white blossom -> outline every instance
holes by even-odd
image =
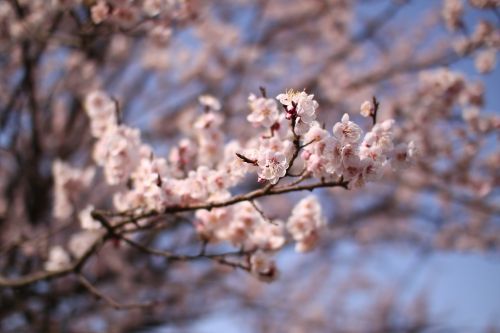
[[[444,0],[444,5],[442,10],[442,14],[445,21],[446,25],[449,29],[453,31],[460,27],[462,21],[462,17],[464,9],[462,0]]]
[[[169,154],[168,159],[170,163],[171,167],[171,172],[175,177],[180,178],[186,170],[193,169],[196,158],[198,148],[195,142],[187,138],[183,138],[183,139],[179,141],[178,145],[172,148]]]
[[[284,93],[282,93],[276,96],[276,99],[289,111],[290,111],[295,108],[298,102],[298,92],[297,92],[293,90],[289,90]]]
[[[151,157],[142,158],[136,169],[131,175],[130,177],[133,182],[134,190],[142,195],[143,205],[147,210],[152,210],[161,211],[167,204],[169,199],[166,192],[163,189],[162,185],[168,175],[167,164],[166,160],[162,158],[158,158],[149,156]]]
[[[264,179],[269,181],[273,184],[277,183],[279,179],[285,176],[288,165],[286,156],[281,152],[277,152],[270,150],[266,150],[259,154],[258,161],[259,170],[258,173],[259,178]]]
[[[277,279],[279,274],[278,270],[274,261],[269,255],[262,251],[258,251],[251,255],[250,261],[250,265],[251,273],[260,280],[266,282],[271,282]]]
[[[81,228],[85,230],[94,230],[99,229],[102,227],[101,223],[93,218],[91,214],[94,209],[94,205],[89,205],[79,213],[79,217]]]
[[[97,3],[92,6],[90,10],[91,14],[91,18],[94,23],[97,24],[101,23],[106,20],[109,16],[110,12],[110,8],[106,1],[100,0],[98,0]]]
[[[165,4],[165,0],[144,0],[142,8],[143,10],[148,16],[152,17],[156,16],[160,13],[163,8]]]
[[[281,104],[285,106],[288,112],[294,112],[300,118],[299,121],[305,124],[309,124],[316,119],[316,110],[319,104],[314,99],[314,95],[309,95],[303,91],[302,92],[298,92],[290,90],[283,94],[279,94],[276,98],[280,101]],[[305,125],[300,125],[303,127]]]
[[[230,222],[233,216],[233,209],[225,207],[220,208],[215,208],[211,210],[197,210],[195,214],[196,220],[195,226],[197,231],[201,237],[208,241],[219,241],[222,239],[230,239],[230,237],[227,237],[225,233]]]
[[[462,109],[462,117],[464,121],[469,122],[473,121],[478,119],[480,113],[480,109],[477,107],[467,107]]]
[[[194,124],[194,128],[198,130],[204,131],[208,131],[217,130],[223,122],[223,118],[222,117],[219,113],[213,112],[205,112],[207,113],[203,113],[200,117],[198,117]]]
[[[325,225],[325,221],[322,214],[320,205],[315,196],[311,195],[301,200],[293,209],[292,213],[287,223],[287,228],[295,241],[297,242],[295,248],[297,252],[306,252],[311,250],[316,246],[319,239],[319,234],[321,230]]]
[[[67,252],[60,246],[55,246],[50,249],[49,254],[48,260],[45,262],[44,266],[45,270],[50,271],[57,271],[65,269],[70,266],[70,258]]]
[[[417,153],[416,145],[414,141],[410,141],[408,144],[402,143],[397,146],[392,153],[392,164],[393,168],[398,169],[406,166],[413,161]]]
[[[221,109],[221,105],[219,100],[213,96],[211,95],[200,95],[198,99],[200,104],[210,110],[214,111],[218,111]]]
[[[228,187],[237,185],[244,177],[247,173],[252,172],[257,172],[258,167],[252,164],[243,161],[235,154],[237,153],[241,154],[252,160],[257,160],[257,150],[253,149],[243,149],[242,145],[238,141],[233,140],[225,145],[224,150],[223,158],[219,166],[220,171],[225,173],[225,178],[228,183]]]
[[[90,119],[91,131],[93,136],[97,138],[102,136],[106,131],[108,129],[117,125],[117,116],[116,103],[105,93],[101,91],[94,91],[86,96],[84,104],[85,105],[85,109]]]
[[[277,104],[275,100],[262,97],[257,97],[252,94],[248,97],[251,113],[247,117],[248,121],[254,124],[259,125],[266,127],[270,127],[278,120],[279,114]]]
[[[139,21],[139,17],[140,12],[139,8],[120,5],[122,6],[117,6],[113,8],[111,15],[112,20],[117,24],[123,28],[130,28]]]
[[[375,108],[372,101],[366,101],[362,103],[360,109],[360,114],[364,117],[368,117],[372,115],[374,113],[375,109]]]
[[[101,233],[96,231],[82,231],[72,235],[70,240],[68,244],[68,248],[71,254],[76,258],[80,258],[92,247],[99,237],[100,237]]]
[[[309,130],[304,137],[304,141],[307,143],[315,142],[319,142],[329,136],[329,132],[324,129],[320,127],[319,123],[315,122],[314,122]]]
[[[80,169],[72,167],[64,162],[59,160],[55,160],[52,166],[52,171],[54,179],[54,206],[53,213],[54,217],[61,219],[68,218],[73,212],[73,205],[84,189],[88,188],[94,177],[95,170],[92,166],[85,169]]]
[[[123,125],[121,125],[112,130],[108,130],[97,142],[94,149],[94,159],[98,165],[103,166],[107,182],[111,185],[115,185],[121,183],[126,182],[131,174],[137,166],[140,160],[141,154],[140,149],[142,145],[140,139],[140,131]]]
[[[224,135],[220,128],[223,121],[222,116],[216,112],[208,111],[197,118],[194,124],[194,128],[197,130],[196,134],[198,146],[198,165],[213,166],[219,161],[223,153],[223,147]]]
[[[260,249],[267,250],[277,250],[281,248],[285,244],[284,227],[284,223],[279,220],[274,220],[272,221],[261,218],[259,222],[255,225],[253,230],[250,236],[251,243],[256,246]]]
[[[496,56],[497,50],[493,49],[495,48],[491,48],[489,49],[483,50],[478,53],[475,58],[475,62],[474,63],[476,68],[479,73],[484,74],[490,72],[495,68],[496,62]]]
[[[312,173],[316,177],[322,177],[334,172],[333,164],[340,161],[338,157],[333,156],[334,149],[332,145],[336,140],[332,138],[328,132],[320,127],[318,123],[313,123],[313,125],[309,131],[305,134],[304,139],[307,145],[302,152],[301,157],[305,162],[308,171]]]
[[[335,138],[343,143],[356,143],[360,138],[362,134],[362,130],[358,125],[353,122],[349,120],[349,116],[346,112],[342,117],[341,122],[336,123],[333,128],[333,134]]]

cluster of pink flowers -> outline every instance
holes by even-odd
[[[110,98],[101,92],[95,92],[88,95],[85,104],[91,123],[92,133],[97,139],[94,149],[94,158],[97,164],[103,167],[107,182],[111,185],[128,184],[127,190],[115,194],[114,200],[115,208],[120,211],[135,209],[162,211],[167,205],[198,203],[203,202],[226,191],[228,187],[235,185],[244,175],[238,167],[241,163],[234,152],[239,147],[233,143],[224,146],[224,137],[220,127],[223,118],[217,113],[221,106],[214,97],[204,96],[199,99],[205,110],[194,123],[195,134],[193,138],[184,138],[171,152],[168,160],[154,155],[152,148],[142,142],[139,130],[117,123],[117,104]]]
[[[97,165],[102,167],[108,185],[122,185],[112,200],[117,211],[162,213],[167,207],[222,202],[232,197],[231,188],[238,186],[248,173],[256,173],[259,181],[274,186],[285,177],[319,178],[323,181],[346,181],[351,186],[360,187],[367,181],[378,179],[386,167],[408,163],[416,153],[413,143],[396,145],[393,141],[393,121],[389,120],[376,124],[363,136],[363,130],[345,114],[340,122],[334,125],[331,134],[316,122],[318,104],[313,95],[291,90],[276,97],[285,111],[280,113],[277,100],[251,95],[249,99],[250,113],[247,121],[262,129],[262,134],[244,144],[234,141],[227,142],[221,128],[223,121],[220,102],[212,96],[204,95],[199,98],[203,111],[193,123],[191,137],[184,138],[171,150],[168,159],[155,156],[152,148],[141,141],[139,130],[119,123],[118,103],[101,91],[92,92],[86,98],[85,107],[90,120],[91,131],[96,140],[93,157]],[[280,249],[286,244],[288,236],[296,243],[295,247],[298,252],[310,251],[316,246],[325,223],[318,200],[312,195],[298,202],[287,222],[269,219],[256,201],[245,201],[208,210],[200,209],[195,211],[195,225],[199,236],[207,242],[227,242],[236,247],[253,253],[249,260],[251,272],[263,280],[271,280],[277,276],[277,268],[269,254]],[[83,231],[72,238],[69,246],[72,256],[80,257],[102,231],[102,225],[92,217],[93,206],[89,205],[79,213],[79,218]],[[56,253],[50,268],[58,266],[62,256]]]
[[[306,252],[312,250],[316,245],[320,235],[321,230],[325,225],[325,221],[322,215],[320,204],[315,196],[310,195],[299,202],[294,208],[287,224],[287,227],[294,240],[297,242],[295,248],[299,252]]]
[[[253,124],[262,126],[268,128],[275,124],[279,118],[279,114],[277,102],[273,99],[262,97],[257,97],[253,94],[251,94],[248,99],[251,112],[247,117],[247,120]]]
[[[411,161],[415,154],[415,147],[413,141],[407,145],[403,143],[396,147],[393,142],[393,120],[387,120],[379,124],[375,124],[371,130],[362,138],[362,129],[355,123],[351,121],[348,114],[344,114],[341,121],[333,126],[332,135],[315,122],[305,136],[306,141],[311,143],[304,149],[302,154],[307,170],[317,177],[337,177],[349,181],[350,186],[357,187],[364,185],[366,181],[371,181],[379,179],[387,166],[397,167]]]
[[[465,10],[463,1],[459,0],[445,0],[442,13],[447,26],[452,32],[458,29],[462,32],[455,42],[454,47],[457,53],[462,56],[469,54],[475,53],[474,63],[477,71],[482,74],[490,72],[495,68],[497,54],[500,47],[500,32],[494,25],[487,21],[482,20],[477,23],[474,29],[470,29],[466,25],[463,16]],[[496,0],[470,0],[469,4],[474,7],[481,9],[494,9],[500,7],[500,2]],[[469,29],[471,33],[468,33]]]
[[[177,15],[181,7],[185,6],[184,1],[174,0],[147,0],[134,2],[118,0],[99,0],[90,8],[92,20],[95,24],[100,24],[104,22],[117,24],[122,27],[129,28],[143,20],[150,18],[167,18],[173,15]]]
[[[297,135],[304,135],[309,129],[311,124],[316,118],[316,110],[318,107],[318,103],[314,99],[314,95],[307,95],[304,91],[300,92],[290,90],[283,94],[280,94],[276,97],[285,108],[286,110],[286,118],[289,119],[296,117],[296,122],[294,130]]]
[[[95,171],[93,167],[91,167],[84,169],[75,168],[57,159],[52,166],[52,170],[54,177],[54,205],[53,214],[55,218],[64,219],[70,217],[74,210],[77,198],[91,183],[94,177]]]
[[[422,72],[420,76],[420,88],[421,94],[426,97],[422,101],[428,106],[434,107],[438,110],[437,112],[429,113],[426,108],[418,108],[411,111],[415,122],[430,122],[430,120],[437,120],[441,117],[451,115],[456,108],[461,109],[461,116],[468,126],[476,133],[485,133],[497,129],[499,121],[497,115],[480,115],[480,109],[483,105],[484,86],[479,82],[471,82],[467,81],[462,73],[451,71],[448,69],[438,69],[434,70]],[[421,138],[416,141],[425,141],[424,134],[418,134]],[[411,132],[417,132],[414,128]],[[419,148],[423,145],[419,143]]]
[[[196,226],[197,230],[202,237],[208,241],[227,241],[238,248],[251,249],[258,248],[264,250],[278,250],[285,244],[284,227],[283,222],[278,220],[270,220],[266,218],[259,212],[255,206],[248,202],[242,202],[232,206],[213,209],[211,211],[205,210],[198,210],[195,215],[197,224]]]
[[[446,26],[451,30],[456,30],[462,26],[462,18],[464,10],[463,6],[463,2],[460,0],[444,0],[444,6],[443,4],[442,14],[445,21]]]

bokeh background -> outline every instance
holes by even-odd
[[[168,157],[181,138],[194,136],[192,122],[202,111],[197,97],[209,93],[221,101],[225,136],[245,142],[257,133],[246,121],[248,96],[263,87],[271,97],[291,88],[314,94],[320,104],[319,118],[329,130],[346,111],[367,130],[369,123],[359,116],[359,105],[375,95],[381,103],[380,119],[395,118],[400,129],[396,136],[420,143],[419,161],[402,172],[386,174],[380,182],[347,192],[340,189],[316,190],[329,225],[317,250],[308,254],[297,254],[290,245],[275,255],[281,278],[268,285],[243,272],[208,262],[173,263],[108,244],[86,269],[98,286],[118,299],[147,299],[155,295],[165,301],[151,310],[115,310],[88,294],[70,277],[16,289],[0,289],[0,332],[467,332],[500,332],[500,152],[499,148],[500,70],[478,70],[478,56],[485,50],[498,54],[500,9],[498,1],[452,1],[428,0],[277,0],[163,1],[163,12],[149,17],[141,11],[146,1],[109,0],[110,15],[97,24],[92,12],[95,1],[6,1],[0,4],[0,183],[1,273],[13,277],[40,270],[52,244],[65,244],[78,229],[75,214],[64,221],[53,219],[53,162],[58,158],[79,167],[92,165],[92,139],[83,105],[86,94],[100,88],[118,100],[124,124],[141,129],[143,141],[153,146],[157,155]],[[173,223],[163,230],[137,235],[137,239],[160,248],[195,254],[200,244],[191,223]],[[75,212],[90,201],[97,207],[110,209],[112,192],[99,172],[90,190],[75,197]],[[284,220],[304,192],[261,200],[264,211]],[[233,191],[241,194],[259,186],[252,177]],[[488,22],[488,37],[477,38],[480,23]],[[133,15],[117,15],[115,8],[132,8]],[[212,251],[232,249],[226,243],[212,246]],[[464,6],[458,14],[447,8],[458,3]],[[471,102],[477,88],[480,102]]]

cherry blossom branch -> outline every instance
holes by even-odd
[[[101,215],[94,212],[93,217],[97,219],[117,237],[136,249],[142,252],[153,255],[163,257],[170,261],[190,261],[203,259],[207,259],[215,261],[220,264],[248,271],[251,269],[249,265],[245,265],[240,262],[229,261],[227,257],[239,257],[243,256],[247,257],[256,251],[254,250],[232,252],[209,254],[206,253],[206,248],[207,242],[202,240],[202,247],[200,253],[196,255],[183,255],[174,253],[170,251],[164,251],[149,247],[134,241],[122,234],[114,232],[108,221]]]
[[[19,246],[29,243],[37,242],[41,240],[45,240],[50,238],[59,233],[68,229],[73,225],[73,221],[69,221],[59,226],[55,229],[48,232],[42,235],[36,235],[32,237],[26,237],[23,233],[19,239],[15,240],[11,243],[8,243],[0,247],[0,256]]]
[[[195,260],[204,258],[208,259],[219,260],[228,256],[235,256],[245,254],[249,254],[254,251],[244,252],[231,252],[216,254],[207,254],[203,251],[196,255],[182,255],[174,253],[170,251],[164,251],[151,248],[134,241],[131,239],[115,231],[115,229],[110,224],[105,217],[97,212],[93,212],[92,216],[102,224],[108,231],[114,237],[116,237],[122,240],[131,246],[143,252],[154,255],[164,257],[171,261],[184,261]]]
[[[275,224],[272,220],[268,218],[262,209],[258,206],[254,200],[252,200],[248,202],[250,202],[254,208],[260,215],[264,220],[270,223]]]
[[[59,270],[53,271],[43,271],[20,277],[14,278],[6,278],[0,275],[0,287],[20,287],[35,283],[39,281],[52,279],[64,276],[73,273],[79,272],[94,253],[96,253],[105,240],[109,239],[109,234],[106,234],[96,240],[82,256],[69,266]]]
[[[293,186],[298,185],[298,184],[307,179],[311,176],[310,175],[309,173],[306,173],[306,169],[305,169],[301,172],[302,173],[296,176],[300,177],[288,185]]]
[[[228,255],[241,255],[241,252],[225,253],[221,254],[185,255],[181,255],[166,251],[161,251],[145,247],[133,241],[117,232],[116,229],[132,222],[136,222],[142,219],[155,216],[161,214],[168,214],[192,211],[200,209],[205,209],[210,210],[214,208],[229,206],[240,202],[253,200],[265,196],[269,196],[298,191],[312,191],[317,188],[336,187],[348,188],[348,182],[341,179],[337,181],[323,181],[310,184],[288,186],[287,185],[271,188],[267,186],[261,189],[244,194],[235,196],[229,199],[224,201],[186,206],[174,206],[168,207],[161,213],[155,212],[149,212],[138,216],[130,217],[114,226],[110,225],[102,214],[98,211],[93,211],[92,216],[99,221],[106,227],[107,231],[104,235],[98,238],[83,255],[72,264],[66,268],[55,271],[49,271],[37,272],[26,276],[14,278],[6,278],[0,275],[0,287],[20,287],[35,283],[39,281],[57,278],[73,273],[79,272],[90,258],[106,241],[115,237],[119,237],[132,246],[148,253],[166,257],[170,260],[181,261],[203,259],[211,259],[223,264],[228,264],[225,259]],[[243,269],[249,269],[237,264],[230,263],[229,266],[236,266]]]
[[[214,208],[229,206],[240,202],[253,200],[262,197],[275,195],[292,192],[305,191],[312,191],[317,188],[334,187],[341,187],[348,190],[348,181],[341,180],[335,181],[322,181],[304,185],[297,185],[289,186],[287,185],[279,186],[269,189],[266,187],[245,194],[237,195],[229,199],[223,201],[201,204],[197,204],[186,206],[171,206],[166,208],[163,212],[163,214],[192,211],[200,209],[205,209],[210,210]],[[135,217],[139,219],[156,215],[159,212],[150,212],[145,214]]]
[[[257,160],[254,160],[247,157],[239,153],[236,153],[236,156],[242,160],[243,162],[251,164],[256,166],[257,164]]]
[[[301,149],[302,148],[300,144],[300,136],[298,136],[295,132],[295,119],[293,119],[292,122],[292,131],[294,136],[293,143],[294,147],[294,151],[289,163],[286,171],[285,176],[290,175],[290,170],[293,166],[295,161],[298,156]]]
[[[288,174],[289,177],[301,177],[305,175],[307,170],[307,168],[305,168],[297,174],[289,173]],[[299,183],[303,180],[298,181],[300,182],[294,183],[296,182],[290,184],[294,184],[294,185]]]

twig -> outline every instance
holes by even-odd
[[[253,160],[239,153],[235,153],[237,157],[241,159],[241,160],[245,162],[256,166],[257,164],[257,160]]]
[[[78,279],[81,284],[92,294],[97,298],[103,300],[109,305],[118,310],[125,310],[137,308],[148,308],[153,306],[158,303],[153,301],[144,303],[121,303],[110,297],[106,295],[99,290],[86,278],[82,274],[78,274]]]
[[[0,275],[0,287],[20,287],[28,285],[39,281],[52,279],[70,274],[76,272],[80,271],[81,269],[88,260],[100,247],[100,245],[110,238],[109,234],[105,234],[94,242],[81,257],[69,266],[59,270],[55,271],[40,271],[35,273],[20,277],[12,278],[6,278]]]
[[[262,209],[260,209],[254,200],[250,200],[249,202],[251,203],[254,208],[261,216],[264,220],[272,224],[278,225],[277,224],[266,216]]]
[[[267,93],[265,88],[261,86],[260,85],[259,89],[263,98],[267,98]]]
[[[306,169],[304,169],[299,176],[299,178],[288,185],[290,186],[294,186],[300,183],[308,178],[309,178],[310,174],[309,173],[305,173]]]
[[[317,140],[315,139],[312,140],[304,144],[300,145],[300,147],[298,148],[302,149],[315,142]]]
[[[92,212],[92,216],[102,223],[107,230],[105,234],[96,240],[83,256],[66,268],[56,271],[42,271],[20,277],[10,278],[6,278],[0,275],[0,287],[22,287],[43,280],[51,279],[78,272],[88,260],[99,248],[103,243],[112,238],[119,237],[129,244],[148,253],[167,257],[171,260],[194,260],[204,258],[215,260],[219,262],[224,261],[226,256],[236,254],[232,253],[197,256],[178,255],[167,251],[160,251],[146,247],[127,238],[115,231],[129,223],[138,221],[145,218],[166,214],[191,211],[202,209],[208,209],[229,206],[239,202],[252,200],[260,197],[298,191],[312,191],[317,188],[332,187],[339,187],[348,188],[348,182],[341,179],[338,181],[324,181],[306,185],[281,186],[275,187],[269,185],[263,188],[244,194],[235,196],[227,200],[218,202],[185,206],[175,206],[167,207],[163,212],[151,211],[138,216],[130,217],[118,223],[114,226],[111,226],[104,216],[97,211]]]
[[[307,185],[299,185],[289,186],[287,185],[275,187],[268,190],[265,188],[260,189],[244,194],[235,196],[224,201],[186,206],[171,206],[166,208],[163,213],[169,213],[191,211],[201,209],[205,209],[210,210],[214,208],[229,206],[239,202],[252,200],[258,198],[269,195],[276,195],[290,192],[303,191],[312,191],[317,188],[330,187],[340,187],[348,189],[348,182],[343,180],[333,181],[318,182]],[[155,212],[150,212],[136,218],[148,217],[158,214]]]
[[[372,113],[370,113],[370,117],[372,118],[372,125],[375,125],[377,120],[377,116],[379,108],[379,103],[375,96],[372,97],[373,108],[374,108]]]
[[[293,143],[295,149],[291,158],[285,174],[285,176],[289,175],[290,173],[291,168],[292,168],[295,161],[298,156],[301,149],[300,140],[300,136],[296,134],[295,129],[296,121],[296,117],[293,117],[292,120],[292,125],[291,125],[294,138]]]

